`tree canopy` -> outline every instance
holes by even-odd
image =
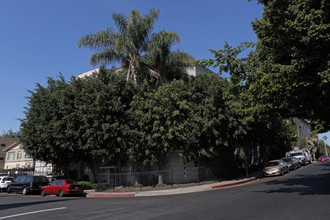
[[[258,38],[257,47],[258,61],[259,67],[255,74],[256,82],[259,84],[263,98],[262,102],[271,104],[269,106],[283,115],[300,117],[323,123],[323,132],[330,129],[330,107],[329,103],[330,99],[330,4],[329,0],[292,0],[292,1],[280,0],[258,1],[264,5],[264,11],[261,19],[256,19],[252,24]]]

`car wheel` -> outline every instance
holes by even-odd
[[[11,191],[11,187],[9,185],[7,188],[7,193],[10,193]]]
[[[27,194],[27,188],[24,187],[22,191],[22,194],[25,195]]]
[[[43,190],[45,189],[41,190],[41,196],[43,196],[43,198],[46,194],[45,190]]]
[[[60,196],[58,197],[63,197],[64,195],[64,191],[62,190],[60,190],[58,195]]]

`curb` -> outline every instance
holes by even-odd
[[[255,177],[251,177],[253,178],[250,178],[246,180],[240,181],[233,183],[225,184],[214,186],[213,185],[212,189],[218,189],[232,186],[239,185],[249,182],[256,180],[258,179]]]
[[[157,191],[153,191],[153,194],[146,194],[146,195],[135,193],[88,193],[86,196],[86,197],[91,198],[113,198],[128,197],[147,196],[157,196],[157,195],[161,196],[162,195],[159,191],[157,194]],[[251,177],[251,178],[244,180],[239,181],[225,184],[221,184],[213,186],[212,186],[209,188],[205,187],[202,191],[212,190],[217,189],[230,187],[240,185],[257,180],[259,179],[256,177]],[[179,193],[178,192],[176,193],[170,194],[166,194],[169,195],[180,194],[183,192]],[[191,191],[188,193],[192,193],[194,191]],[[195,192],[199,192],[201,190],[199,190]]]

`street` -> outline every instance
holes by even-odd
[[[252,183],[236,187],[196,193],[166,196],[122,198],[91,198],[69,197],[61,198],[54,196],[43,197],[36,195],[28,195],[0,193],[0,219],[122,219],[310,219],[329,219],[330,213],[330,163],[315,163],[291,172],[283,176],[263,178]]]

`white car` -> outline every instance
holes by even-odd
[[[0,176],[0,192],[5,191],[7,188],[8,183],[9,183],[14,179],[13,177],[5,176]]]

